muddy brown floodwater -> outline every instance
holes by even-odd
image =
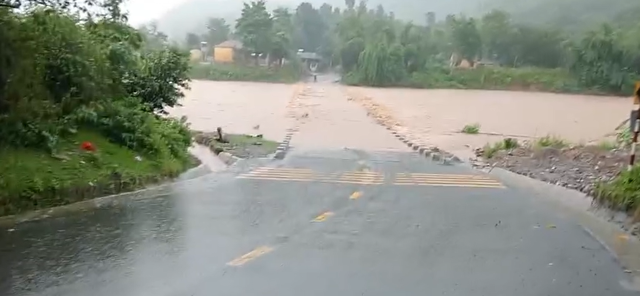
[[[300,85],[245,82],[196,81],[191,82],[191,90],[186,91],[182,106],[168,111],[174,116],[187,116],[194,130],[213,131],[219,126],[228,132],[237,133],[262,134],[267,138],[279,141],[286,135],[288,129],[296,126],[300,128],[292,142],[301,145],[320,143],[312,139],[326,130],[331,130],[336,140],[342,139],[344,143],[333,143],[336,145],[358,146],[354,141],[367,141],[364,131],[372,129],[369,121],[357,120],[354,103],[344,103],[349,93],[368,97],[391,112],[393,117],[405,127],[410,137],[427,144],[436,146],[464,157],[472,156],[471,149],[507,137],[512,137],[522,140],[550,135],[554,135],[575,143],[587,143],[597,141],[609,134],[626,118],[632,105],[629,98],[524,92],[466,90],[378,89],[374,88],[346,87],[329,83],[307,83],[304,88]],[[468,124],[480,124],[480,134],[474,135],[461,134],[461,129]],[[319,116],[323,116],[334,124],[323,124],[321,128],[312,129],[314,119]],[[357,128],[360,137],[341,136],[337,133],[348,131],[350,126]],[[371,148],[396,147],[395,143],[378,143]],[[325,112],[334,112],[332,121]],[[393,141],[391,137],[375,137],[381,139]],[[341,129],[332,129],[332,125],[340,125]],[[291,117],[292,111],[298,115]]]
[[[191,123],[192,129],[211,132],[218,127],[222,127],[224,131],[232,133],[263,134],[265,138],[279,141],[285,136],[286,130],[291,124],[291,119],[286,117],[286,107],[289,101],[294,94],[295,89],[294,85],[247,82],[232,82],[202,81],[196,80],[191,82],[191,89],[185,92],[185,97],[181,102],[182,106],[168,110],[171,115],[178,117],[186,115]]]
[[[522,139],[528,139],[550,135],[558,136],[575,143],[586,143],[599,140],[612,131],[627,117],[632,104],[629,98],[525,92],[466,90],[431,90],[355,88],[349,90],[368,97],[392,111],[393,115],[407,127],[412,135],[425,143],[432,144],[457,154],[470,154],[468,146],[479,147],[488,142],[496,141],[506,136]],[[467,135],[459,133],[466,124],[480,124],[480,135]]]

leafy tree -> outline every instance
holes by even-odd
[[[246,48],[256,54],[265,54],[270,52],[272,40],[273,20],[270,14],[267,10],[265,0],[259,0],[248,3],[244,3],[241,15],[236,24],[236,32]]]
[[[577,44],[572,47],[574,58],[571,68],[583,84],[600,88],[605,90],[618,91],[622,90],[625,86],[630,84],[630,76],[633,72],[628,66],[633,59],[624,49],[620,44],[616,32],[609,25],[603,25],[599,30],[588,32],[586,36]]]
[[[317,52],[326,40],[328,27],[318,10],[314,8],[309,2],[302,2],[297,8],[294,18],[294,22],[297,29],[295,33],[294,45],[298,48],[311,52]]]
[[[221,43],[225,41],[229,38],[231,31],[230,26],[226,23],[225,19],[219,18],[209,18],[207,21],[207,29],[206,33],[202,36],[202,40],[207,42],[209,46],[214,46]]]
[[[451,31],[452,41],[454,48],[462,57],[470,62],[472,66],[477,58],[480,56],[482,49],[482,41],[476,25],[476,21],[472,18],[467,19],[463,17],[459,19],[454,17],[451,21]]]
[[[168,44],[168,36],[162,32],[158,31],[157,27],[157,23],[153,22],[145,25],[140,26],[138,30],[141,34],[145,42],[144,42],[147,47],[155,49],[162,48]]]
[[[294,30],[292,19],[292,15],[286,8],[279,8],[273,11],[274,27],[271,54],[273,59],[277,60],[279,65],[282,65],[283,59],[291,56],[292,48],[292,37]]]
[[[513,50],[513,40],[516,34],[510,21],[510,17],[505,11],[494,10],[482,16],[482,23],[480,29],[481,36],[484,47],[484,57],[491,59],[496,59],[506,63],[512,62]]]
[[[186,37],[186,45],[191,49],[196,49],[200,47],[200,38],[197,34],[193,33],[188,33]]]
[[[355,6],[355,0],[345,0],[345,4],[348,10],[353,10]]]

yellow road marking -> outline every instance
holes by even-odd
[[[314,171],[309,169],[295,168],[284,168],[264,167],[260,167],[253,170],[251,171],[254,172],[269,172],[273,171],[286,172],[307,172],[311,173]]]
[[[365,172],[359,171],[361,172],[346,172],[341,175],[337,183],[347,183],[367,185],[382,184],[384,180],[384,176],[377,172]]]
[[[246,263],[270,252],[274,249],[273,248],[268,246],[261,246],[248,253],[237,258],[227,263],[228,266],[240,266],[246,264]]]
[[[453,178],[474,179],[491,179],[490,177],[481,175],[470,175],[448,174],[426,174],[416,173],[414,174],[397,174],[398,178],[402,177],[423,178]]]
[[[336,181],[328,181],[334,183],[347,184],[366,185],[381,185],[384,183],[382,182],[378,182],[360,181],[349,181],[340,180]]]
[[[505,187],[499,184],[461,184],[463,183],[457,184],[435,183],[430,184],[426,183],[419,183],[421,184],[415,183],[411,184],[407,183],[397,183],[399,184],[394,184],[392,185],[405,186],[427,186],[448,187],[463,187],[484,188],[505,188]]]
[[[356,199],[360,198],[362,196],[362,192],[360,191],[356,191],[352,193],[349,198],[353,200]]]
[[[325,212],[321,214],[314,219],[313,222],[322,222],[326,220],[328,218],[334,215],[332,212]]]
[[[288,181],[303,181],[307,182],[310,181],[314,181],[314,179],[310,178],[286,178],[266,177],[261,177],[243,176],[238,176],[237,178],[241,179],[245,179],[264,180],[269,180]]]
[[[396,183],[453,183],[451,184],[458,183],[465,183],[482,184],[486,183],[491,184],[499,184],[499,182],[492,180],[475,180],[453,179],[409,179],[405,180],[401,179],[400,180],[396,179]]]
[[[505,188],[501,183],[496,180],[482,175],[467,175],[445,174],[405,173],[398,174],[394,181],[394,185],[432,186],[455,187],[466,187],[489,188]]]
[[[272,177],[270,176],[277,177],[281,177],[279,176],[286,177],[290,176],[295,177],[313,177],[318,176],[317,174],[309,173],[298,174],[292,173],[291,173],[290,173],[268,172],[270,173],[251,173],[241,174],[244,176],[261,176]]]

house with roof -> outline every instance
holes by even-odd
[[[243,53],[242,55],[243,46],[242,42],[235,40],[228,40],[214,46],[213,54],[214,62],[217,63],[233,63],[237,61],[242,59]]]
[[[318,54],[314,52],[298,52],[297,55],[302,62],[303,62],[307,69],[313,72],[317,70],[318,66],[322,60],[322,57]]]

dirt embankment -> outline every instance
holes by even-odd
[[[612,131],[627,116],[632,102],[626,98],[525,92],[466,90],[432,90],[355,88],[349,90],[371,98],[391,111],[413,138],[417,138],[421,142],[431,144],[466,158],[473,157],[472,148],[482,147],[487,143],[499,141],[505,137],[510,137],[522,141],[550,135],[555,135],[573,143],[587,143],[596,141]],[[480,129],[478,134],[470,135],[460,133],[464,126],[477,123]]]
[[[521,92],[463,90],[430,90],[351,88],[350,91],[374,101],[382,113],[393,114],[394,125],[408,137],[427,145],[432,145],[453,153],[464,159],[470,159],[473,164],[500,167],[533,178],[593,195],[596,183],[610,181],[626,168],[629,152],[624,149],[612,149],[614,130],[626,118],[632,105],[630,99],[610,97]],[[492,150],[490,159],[482,159],[484,149],[495,149],[484,145],[503,142],[507,138],[513,139],[519,146]],[[466,134],[461,131],[467,124],[479,127],[475,134]],[[630,227],[631,232],[640,232],[640,227]]]

